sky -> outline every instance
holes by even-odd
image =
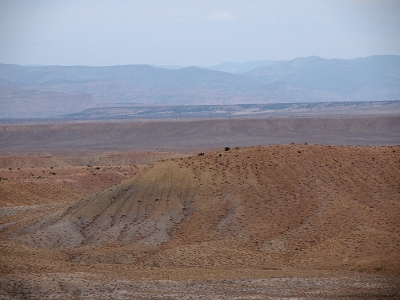
[[[135,64],[198,66],[212,66],[227,61],[240,63],[258,60],[286,60],[315,55],[325,58],[348,59],[373,55],[400,54],[400,0],[201,0],[83,0],[0,0],[0,63],[55,65],[77,65],[100,66]]]

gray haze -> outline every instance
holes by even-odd
[[[47,0],[26,1],[2,0],[0,4],[0,63],[59,65],[87,65],[96,66],[133,64],[214,66],[226,61],[243,62],[259,60],[286,60],[315,55],[326,58],[339,58],[346,59],[373,55],[400,54],[400,0],[282,0],[278,1],[258,0],[204,0],[200,1],[184,0],[111,1],[107,0],[61,0],[57,1]]]

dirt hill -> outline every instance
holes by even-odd
[[[123,264],[135,268],[150,266],[170,268],[183,267],[209,267],[262,266],[269,268],[293,267],[310,269],[367,270],[400,271],[400,146],[375,147],[302,145],[279,145],[233,149],[196,156],[159,161],[141,173],[115,186],[59,208],[52,208],[53,213],[39,217],[33,214],[9,224],[3,224],[2,239],[14,242],[68,254],[66,260],[96,266],[103,264]]]

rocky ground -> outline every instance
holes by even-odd
[[[399,299],[399,280],[387,277],[370,277],[351,274],[344,276],[340,274],[330,274],[330,276],[308,276],[272,277],[237,279],[209,279],[205,280],[187,279],[180,280],[162,279],[140,279],[110,278],[101,274],[97,275],[81,273],[63,274],[56,273],[43,276],[25,276],[21,278],[1,278],[0,299]]]

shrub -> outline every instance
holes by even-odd
[[[229,151],[230,149],[230,147],[225,147],[225,151]]]

